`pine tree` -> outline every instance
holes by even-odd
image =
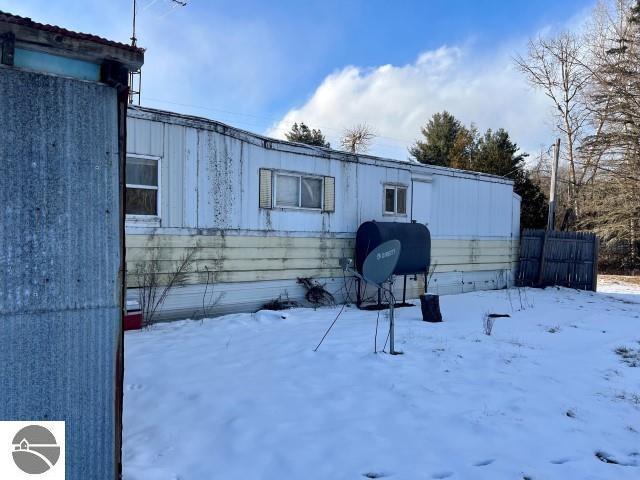
[[[446,110],[441,113],[435,113],[421,130],[424,140],[418,140],[409,150],[411,156],[421,163],[458,168],[468,169],[476,134],[475,128],[468,129],[457,119]]]
[[[326,142],[325,138],[320,129],[310,129],[305,123],[301,122],[300,124],[294,123],[290,131],[284,134],[288,141],[323,147],[330,148],[330,143]]]
[[[543,228],[546,224],[546,219],[548,207],[546,197],[538,185],[532,181],[529,173],[526,169],[525,163],[526,153],[521,153],[516,143],[512,142],[507,132],[503,128],[493,132],[490,128],[477,142],[476,154],[473,161],[472,170],[506,177],[514,180],[514,192],[521,196],[521,228]]]
[[[494,132],[489,128],[484,135],[478,140],[475,158],[473,160],[473,170],[512,178],[524,169],[525,161],[527,154],[519,152],[519,148],[510,138],[508,132],[503,129],[499,129]]]
[[[521,210],[521,228],[543,228],[546,224],[547,208],[547,200],[539,185],[533,181],[525,165],[526,154],[519,151],[518,145],[512,142],[507,131],[503,129],[493,131],[489,128],[483,136],[479,136],[475,125],[468,128],[448,112],[435,113],[422,130],[424,141],[418,140],[410,150],[411,155],[422,163],[462,169],[491,174],[509,178],[514,181],[514,192],[522,197]]]

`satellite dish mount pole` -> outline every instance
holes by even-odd
[[[393,293],[393,274],[398,262],[401,251],[401,243],[395,239],[383,243],[371,251],[366,257],[362,266],[362,273],[357,272],[352,268],[353,262],[351,258],[344,258],[340,259],[340,264],[344,271],[350,273],[365,283],[376,287],[379,293],[384,290],[389,296],[389,341],[390,348],[389,353],[394,356],[403,352],[396,352],[394,345],[394,317],[395,297]],[[388,281],[389,287],[384,286]]]
[[[397,353],[394,348],[394,330],[395,332],[394,323],[394,310],[395,298],[393,294],[393,275],[389,280],[389,289],[388,291],[390,295],[389,310],[390,331],[389,332],[390,348],[389,353],[392,355],[396,355]]]

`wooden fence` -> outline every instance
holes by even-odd
[[[520,257],[519,269],[516,283],[520,286],[529,286],[540,287],[556,285],[572,288],[596,291],[597,280],[598,240],[594,233],[584,232],[570,232],[535,230],[524,230],[521,236]]]

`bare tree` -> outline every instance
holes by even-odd
[[[599,159],[597,166],[600,175],[593,182],[586,198],[589,214],[582,222],[582,226],[596,231],[611,251],[618,252],[620,259],[616,268],[637,268],[640,263],[639,247],[640,239],[640,2],[628,0],[616,0],[599,4],[594,13],[590,30],[588,67],[593,79],[589,90],[588,105],[591,117],[599,127],[585,139],[583,150],[591,156]]]
[[[572,207],[566,212],[575,214],[575,221],[567,221],[570,216],[566,214],[563,227],[571,225],[596,232],[601,240],[601,267],[630,271],[640,267],[640,0],[601,0],[580,34],[564,33],[552,38],[539,38],[531,41],[526,56],[517,58],[516,63],[533,87],[542,90],[551,101],[558,130],[563,132],[566,166],[560,166],[560,199]],[[535,173],[543,185],[546,181],[547,157],[543,149]]]
[[[564,32],[553,38],[538,37],[529,42],[526,57],[518,56],[515,60],[518,67],[533,87],[542,91],[552,103],[556,127],[564,136],[564,155],[568,163],[569,199],[576,213],[580,213],[578,200],[580,188],[593,172],[593,168],[589,159],[579,159],[577,151],[587,126],[588,111],[585,105],[585,92],[591,77],[590,71],[584,67],[584,50],[582,37],[569,32]]]
[[[370,147],[372,142],[375,137],[375,134],[371,128],[365,123],[361,124],[358,124],[345,130],[341,142],[342,149],[352,153],[366,153]]]

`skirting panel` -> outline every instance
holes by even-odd
[[[266,303],[281,296],[296,301],[302,306],[311,306],[304,300],[305,290],[296,280],[286,280],[201,284],[176,287],[171,290],[158,316],[159,320],[212,317],[232,313],[257,311]],[[429,282],[428,292],[442,295],[455,294],[478,290],[500,289],[512,284],[513,274],[509,268],[502,270],[434,273]],[[355,278],[339,276],[315,279],[325,285],[326,290],[333,294],[337,302],[355,302],[356,296]],[[407,299],[416,299],[424,290],[424,275],[407,277]],[[403,277],[396,277],[394,292],[398,301],[402,298]],[[138,288],[130,288],[128,292],[128,300],[138,300]],[[377,292],[369,287],[364,294],[374,300]]]

